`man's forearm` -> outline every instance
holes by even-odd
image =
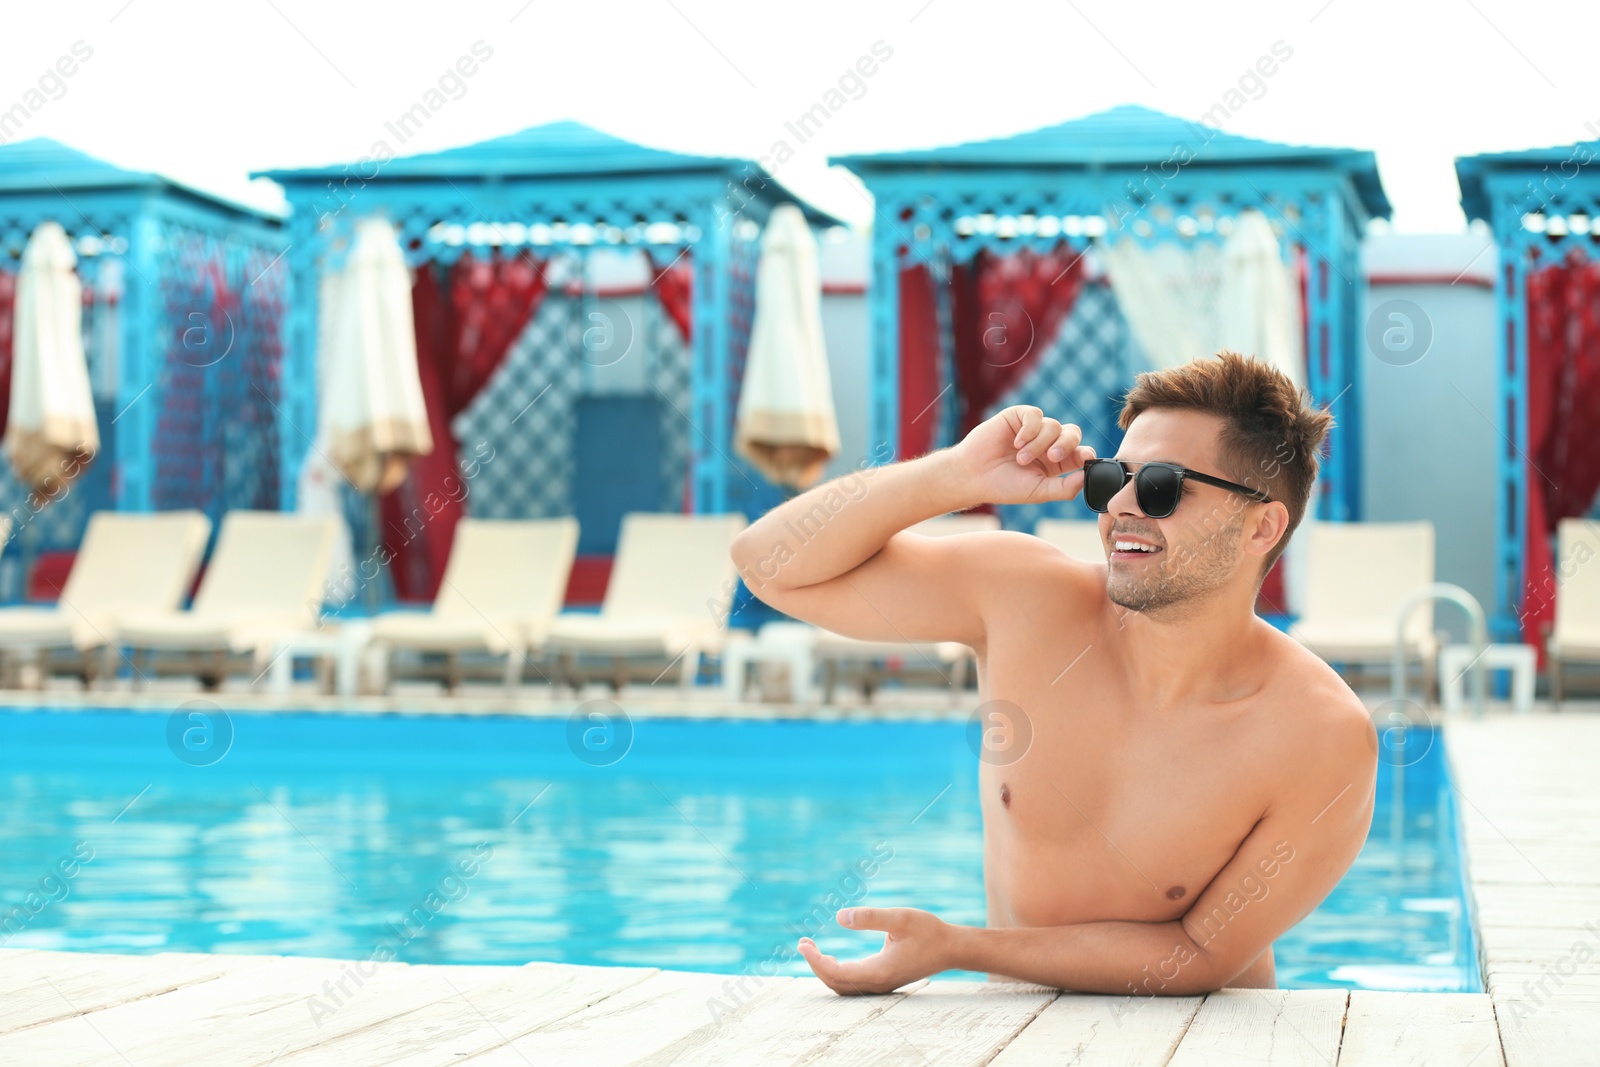
[[[909,461],[857,471],[816,486],[768,512],[739,535],[732,547],[733,559],[753,592],[775,588],[796,588],[819,583],[851,571],[879,551],[895,533],[921,521],[982,503],[966,475],[957,468],[952,450],[946,449]],[[782,568],[761,566],[763,561],[782,560]]]
[[[1216,964],[1194,942],[1179,921],[1157,923],[1107,921],[1052,927],[993,928],[950,926],[948,956],[949,968],[983,972],[1078,992],[1135,995],[1186,995],[1214,990],[1232,976],[1218,976]]]

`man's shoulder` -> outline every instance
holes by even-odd
[[[1106,566],[1073,558],[1045,540],[1019,531],[992,530],[961,533],[934,539],[940,542],[936,550],[943,556],[940,574],[948,581],[965,583],[986,612],[1003,612],[1036,620],[1045,616],[1084,620],[1098,617],[1094,612],[1106,603]]]
[[[1088,580],[1098,572],[1103,581],[1106,566],[1104,561],[1090,562],[1072,557],[1050,542],[1034,535],[1012,530],[984,530],[953,535],[940,539],[968,561],[983,564],[998,570],[1027,573],[1050,569],[1076,575]]]
[[[1288,727],[1287,736],[1291,741],[1311,746],[1325,754],[1341,749],[1352,758],[1360,759],[1365,751],[1376,756],[1376,733],[1371,714],[1361,699],[1325,661],[1287,634],[1274,630],[1269,637],[1273,675],[1271,690],[1272,715]]]

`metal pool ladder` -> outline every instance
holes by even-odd
[[[1391,666],[1391,701],[1406,700],[1405,651],[1405,632],[1407,624],[1414,611],[1424,603],[1442,600],[1450,602],[1461,608],[1468,618],[1474,655],[1469,666],[1472,676],[1471,683],[1474,718],[1482,719],[1486,704],[1486,670],[1482,661],[1488,645],[1485,613],[1479,601],[1466,589],[1451,583],[1432,583],[1417,590],[1406,599],[1398,613]]]

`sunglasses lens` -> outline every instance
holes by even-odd
[[[1111,500],[1125,483],[1123,470],[1117,462],[1106,460],[1092,460],[1085,464],[1085,479],[1083,493],[1083,498],[1087,506],[1095,512],[1104,513],[1107,509]]]
[[[1140,509],[1149,517],[1162,518],[1170,516],[1176,508],[1181,491],[1181,481],[1177,473],[1170,468],[1146,464],[1136,475],[1136,492]]]

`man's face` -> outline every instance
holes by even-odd
[[[1137,502],[1135,483],[1131,478],[1110,502],[1107,512],[1099,517],[1100,534],[1108,550],[1108,598],[1129,610],[1147,613],[1207,596],[1232,581],[1244,565],[1258,566],[1254,556],[1247,565],[1241,548],[1247,501],[1230,491],[1186,480],[1178,506],[1171,516],[1157,520],[1142,513]],[[1232,480],[1218,462],[1218,440],[1222,425],[1220,418],[1199,412],[1152,408],[1135,417],[1115,458],[1134,465],[1150,461],[1166,461],[1203,473]],[[1118,542],[1135,542],[1151,549],[1117,549]]]

